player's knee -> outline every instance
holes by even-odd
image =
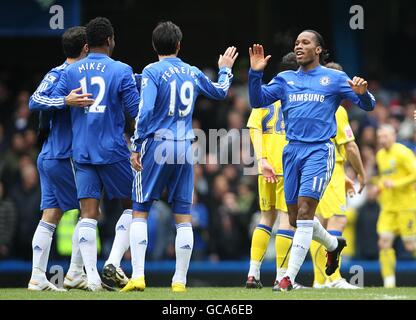
[[[380,250],[383,250],[392,248],[393,241],[392,241],[391,237],[387,236],[380,236],[378,242],[378,246]]]
[[[48,209],[44,210],[42,216],[41,220],[45,222],[57,225],[59,223],[62,216],[62,213],[60,209],[55,208],[53,209]]]
[[[313,212],[311,212],[311,208],[307,202],[303,202],[299,207],[297,217],[298,220],[309,220],[313,219]]]
[[[297,222],[297,217],[295,216],[290,215],[289,218],[289,223],[292,228],[296,228],[297,226],[296,220]]]
[[[412,252],[416,251],[416,240],[412,240],[414,239],[410,240],[405,240],[403,241],[404,247],[406,251],[410,252],[414,253]]]
[[[337,230],[343,232],[347,225],[347,218],[344,216],[334,216],[330,218],[327,224],[327,229],[330,230]]]
[[[274,224],[276,220],[277,215],[275,211],[273,210],[272,210],[265,212],[261,212],[261,215],[259,223],[265,225],[266,225],[269,227],[273,227]]]

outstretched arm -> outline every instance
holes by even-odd
[[[340,82],[341,80],[340,87],[341,93],[341,97],[349,100],[365,111],[371,111],[374,109],[376,102],[374,96],[367,90],[368,84],[366,80],[362,78],[358,77],[354,77],[351,81],[345,73],[341,77]]]
[[[221,54],[218,61],[219,72],[218,73],[218,82],[213,82],[203,73],[199,70],[197,70],[198,86],[202,94],[207,97],[213,99],[220,100],[225,99],[228,93],[233,77],[232,70],[231,70],[238,55],[235,47],[228,47],[222,56]]]
[[[250,64],[251,67],[249,71],[249,97],[251,106],[255,108],[264,107],[278,100],[282,99],[284,90],[284,81],[281,77],[277,76],[267,85],[262,84],[263,71],[267,64],[271,56],[264,57],[264,50],[262,45],[256,44],[251,48],[249,48]]]

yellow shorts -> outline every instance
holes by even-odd
[[[416,211],[412,211],[410,210],[398,212],[392,211],[384,211],[382,210],[379,215],[377,223],[377,234],[389,233],[397,236],[399,235],[403,238],[416,238]]]
[[[287,212],[287,209],[285,201],[284,190],[283,178],[279,177],[278,183],[267,183],[263,176],[259,174],[258,179],[259,202],[261,211],[269,211],[273,208],[282,211]]]
[[[346,209],[346,202],[345,179],[345,173],[343,165],[340,163],[336,163],[333,174],[329,183],[327,186],[322,198],[321,199],[317,208],[316,213],[320,215],[325,219],[328,219],[335,215],[345,215]]]

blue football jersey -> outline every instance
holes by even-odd
[[[368,111],[373,110],[375,105],[374,96],[367,91],[364,95],[357,95],[352,89],[348,83],[349,78],[344,72],[320,66],[306,72],[300,69],[296,71],[286,71],[279,73],[268,85],[262,85],[262,72],[249,70],[249,92],[251,107],[264,107],[280,99],[285,122],[287,139],[291,141],[312,142],[325,142],[336,135],[336,125],[335,112],[343,99],[348,99],[362,109]]]
[[[224,99],[228,92],[233,76],[230,68],[223,67],[219,70],[218,77],[218,83],[212,82],[201,70],[182,61],[180,58],[173,57],[171,58],[165,58],[144,68],[142,74],[141,93],[141,97],[138,114],[136,120],[135,134],[132,138],[132,150],[139,152],[142,144],[145,139],[152,136],[159,138],[170,140],[190,140],[194,139],[194,134],[192,128],[192,116],[196,99],[200,94],[213,99]]]
[[[40,155],[45,159],[63,159],[71,157],[72,132],[71,129],[71,117],[69,108],[65,104],[65,96],[55,97],[52,98],[53,92],[59,81],[64,71],[68,66],[66,62],[61,65],[52,69],[47,73],[38,87],[29,100],[29,108],[33,111],[39,111],[43,113],[41,118],[42,120],[41,127],[49,127],[50,131],[47,139],[44,143]]]
[[[132,68],[126,64],[114,60],[105,54],[97,53],[90,53],[87,57],[68,66],[63,74],[59,83],[54,91],[54,95],[58,96],[65,95],[75,88],[81,87],[84,93],[90,93],[95,101],[93,105],[84,108],[76,107],[71,108],[73,140],[72,146],[73,158],[77,163],[96,164],[111,164],[129,158],[130,153],[124,137],[125,117],[125,112],[129,113],[131,117],[135,118],[138,112],[139,94]]]

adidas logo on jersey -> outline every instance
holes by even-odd
[[[42,251],[42,248],[40,246],[36,245],[33,249],[35,251]]]
[[[126,231],[126,227],[125,229],[124,225],[119,225],[121,226],[118,226],[116,230],[119,231],[119,230],[124,231]]]
[[[188,244],[186,245],[185,245],[181,247],[180,248],[180,249],[184,249],[191,250],[192,249],[190,245]]]
[[[143,241],[139,242],[139,245],[146,245],[147,244],[147,240],[141,240]]]
[[[84,243],[89,241],[83,237],[79,240],[79,243]]]

